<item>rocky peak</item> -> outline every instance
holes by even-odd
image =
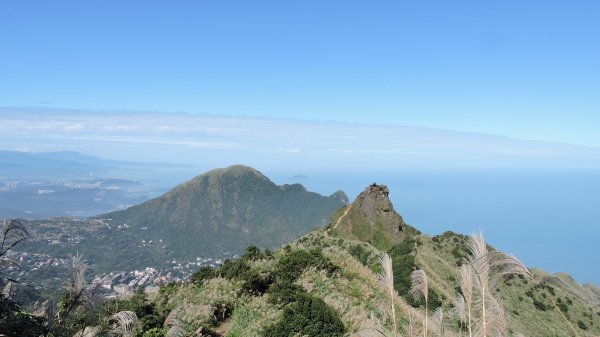
[[[374,183],[368,186],[362,193],[360,193],[355,202],[355,207],[363,212],[366,216],[373,216],[380,212],[393,212],[393,206],[388,196],[390,191],[386,185],[378,185]]]
[[[381,249],[386,250],[403,240],[404,236],[403,229],[408,226],[394,209],[389,197],[389,188],[385,185],[379,185],[374,183],[366,187],[364,191],[360,193],[353,203],[345,216],[339,220],[339,224],[336,229],[338,233],[351,238],[369,242]]]

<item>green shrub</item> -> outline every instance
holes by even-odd
[[[533,289],[528,289],[525,293],[527,296],[533,299],[534,299]]]
[[[138,288],[131,297],[125,300],[110,301],[104,304],[104,316],[107,317],[118,311],[130,311],[135,312],[139,320],[139,324],[134,332],[134,336],[139,337],[144,336],[144,332],[155,328],[161,328],[165,319],[165,315],[159,311],[155,303],[148,301],[144,293],[144,288]]]
[[[267,259],[272,258],[272,254],[270,250],[266,249],[263,253],[260,249],[255,246],[251,245],[252,246],[248,246],[244,254],[241,258],[246,260],[250,260],[254,261],[263,259]]]
[[[265,293],[273,282],[275,277],[270,273],[261,273],[256,270],[252,269],[247,272],[243,275],[242,292],[254,296],[261,295]]]
[[[586,327],[585,323],[580,320],[578,320],[577,324],[579,328],[583,330],[587,330],[587,325]]]
[[[389,254],[392,259],[394,275],[394,287],[400,296],[407,297],[409,293],[412,281],[411,276],[412,271],[416,270],[417,268],[415,261],[414,254],[415,241],[411,238],[407,237],[404,241],[390,249]]]
[[[162,337],[166,336],[167,332],[168,332],[168,328],[164,327],[159,328],[155,327],[148,330],[143,333],[142,337]]]
[[[558,307],[562,313],[566,314],[567,312],[568,314],[568,306],[564,303],[560,302],[559,304],[558,302]]]
[[[221,266],[215,272],[216,275],[219,275],[228,279],[235,279],[233,278],[239,279],[249,271],[250,267],[247,262],[243,259],[238,259],[234,260],[225,260]]]
[[[209,266],[201,266],[197,271],[192,274],[191,278],[191,282],[196,285],[202,285],[204,280],[210,279],[216,276],[215,274],[215,270]]]
[[[286,305],[295,301],[299,294],[304,293],[304,289],[300,286],[293,283],[287,282],[277,282],[271,286],[268,291],[268,302],[282,307]]]
[[[534,298],[533,303],[537,310],[544,311],[546,311],[548,308],[545,304],[540,301]]]
[[[345,332],[344,326],[337,312],[320,299],[307,294],[299,294],[294,302],[285,308],[281,319],[276,323],[266,328],[263,333],[263,337],[282,337],[297,336],[320,337],[328,337],[343,336]]]
[[[231,315],[235,307],[233,303],[229,301],[221,300],[213,303],[213,313],[212,311],[213,321],[214,325],[218,325],[219,323],[224,321],[228,319]]]
[[[349,249],[349,253],[364,265],[367,266],[369,261],[370,254],[363,246],[359,244],[354,244],[356,245],[352,245]]]
[[[320,270],[325,270],[330,274],[338,270],[338,268],[330,262],[327,258],[323,256],[320,250],[316,249],[306,250],[299,249],[292,251],[281,258],[277,265],[275,273],[276,276],[279,281],[287,281],[292,282],[302,275],[302,274],[307,268],[312,266]]]

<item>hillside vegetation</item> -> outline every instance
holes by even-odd
[[[72,289],[59,303],[61,329],[46,328],[50,336],[129,336],[142,337],[185,336],[273,337],[296,336],[384,336],[425,337],[492,336],[591,337],[600,335],[600,299],[597,286],[581,286],[566,274],[551,275],[538,270],[528,270],[514,257],[498,251],[487,245],[481,232],[469,236],[448,232],[431,237],[406,224],[390,205],[385,186],[371,185],[350,205],[335,212],[326,228],[317,229],[275,251],[249,246],[240,258],[226,261],[217,268],[201,267],[188,282],[167,284],[155,293],[144,294],[140,289],[132,298],[109,301],[95,307],[89,305],[91,296],[73,297]],[[73,281],[80,294],[91,294],[94,289]],[[51,311],[46,306],[46,323]]]
[[[225,252],[241,253],[244,247],[252,244],[261,247],[274,248],[291,241],[309,232],[318,226],[326,225],[333,212],[347,202],[347,197],[341,191],[327,197],[308,191],[300,184],[278,186],[256,170],[246,166],[236,165],[227,168],[212,170],[178,186],[162,196],[125,210],[109,213],[98,217],[110,225],[126,224],[131,228],[144,231],[153,237],[154,242],[161,240],[169,250],[184,258],[193,258],[199,256],[216,256]]]
[[[424,270],[428,278],[428,336],[468,336],[466,324],[457,311],[455,298],[461,293],[459,265],[468,257],[467,237],[449,232],[432,238],[421,234],[411,236],[391,249],[389,253],[393,261],[394,287],[398,293],[393,296],[395,320],[392,315],[390,293],[378,275],[382,271],[379,257],[382,252],[368,243],[331,236],[326,230],[318,230],[273,253],[252,247],[239,259],[227,262],[218,269],[203,268],[197,272],[190,283],[166,285],[157,294],[145,296],[144,301],[160,314],[152,330],[134,330],[136,336],[172,336],[424,336],[424,302],[411,294],[412,280],[410,276],[414,270]],[[579,294],[586,289],[576,284],[566,284],[561,275],[551,276],[536,272],[532,281],[522,276],[506,275],[491,293],[502,301],[506,326],[505,335],[490,331],[489,336],[597,336],[600,331],[600,312],[591,299]],[[480,336],[480,311],[473,309],[474,336]],[[137,310],[140,318],[146,317],[143,311]]]

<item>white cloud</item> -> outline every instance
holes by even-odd
[[[137,151],[145,146],[149,154],[158,146],[184,152],[188,149],[198,149],[213,151],[222,156],[227,151],[245,156],[292,156],[334,161],[338,159],[351,161],[353,156],[358,156],[356,165],[360,166],[364,157],[379,158],[386,162],[408,163],[402,159],[423,163],[438,162],[446,165],[465,164],[494,164],[543,162],[552,165],[598,165],[600,161],[600,149],[562,144],[514,140],[505,137],[408,126],[363,125],[295,120],[180,114],[151,112],[145,113],[72,111],[53,109],[39,110],[19,108],[0,108],[0,137],[13,139],[34,138],[39,142],[60,139],[64,147],[76,143],[112,144],[112,149],[116,152],[126,150],[127,146],[120,148],[117,144],[135,144]],[[17,144],[35,149],[44,147],[31,141],[27,144]]]

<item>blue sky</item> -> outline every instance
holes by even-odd
[[[1,1],[0,7],[0,106],[179,112],[237,116],[255,116],[366,124],[409,125],[503,135],[510,137],[600,146],[600,98],[600,26],[598,1],[421,1],[417,2],[383,1]]]

